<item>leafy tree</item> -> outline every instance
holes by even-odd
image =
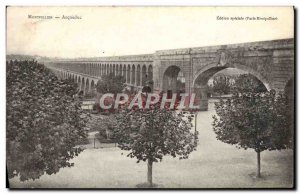
[[[37,179],[45,173],[50,174],[58,172],[60,168],[73,166],[74,164],[68,161],[78,155],[83,149],[76,147],[77,142],[81,142],[87,135],[85,128],[88,116],[82,113],[80,98],[76,94],[77,86],[71,80],[61,81],[48,69],[44,66],[34,61],[12,61],[7,63],[7,130],[6,134],[7,156],[7,166],[9,179],[19,175],[21,181],[32,179]]]
[[[245,82],[240,82],[241,86],[235,88],[233,96],[229,99],[225,100],[220,100],[220,102],[215,104],[217,116],[213,115],[213,128],[216,134],[217,139],[225,143],[236,145],[239,148],[249,149],[248,148],[254,149],[257,154],[257,177],[261,177],[260,157],[260,153],[266,150],[279,150],[288,148],[290,144],[290,130],[288,130],[289,124],[288,125],[290,119],[288,114],[286,97],[282,94],[276,94],[274,90],[263,92],[258,92],[257,84],[256,80],[251,80],[248,76]]]
[[[115,110],[112,105],[112,108],[103,110],[100,106],[99,101],[103,94],[108,93],[113,93],[115,98],[117,93],[122,93],[125,89],[125,80],[123,76],[117,75],[117,76],[112,73],[111,73],[107,75],[103,75],[99,81],[97,82],[96,89],[97,93],[98,91],[97,98],[97,102],[95,106],[95,107],[92,108],[98,112],[114,113],[116,111]],[[114,99],[108,98],[110,99],[105,99],[104,104],[108,105],[111,104]]]
[[[231,77],[223,75],[218,75],[213,78],[213,83],[211,87],[211,93],[217,94],[218,95],[229,94],[231,90],[232,85],[231,80],[230,82]]]
[[[179,156],[179,159],[187,159],[190,153],[196,149],[197,143],[197,132],[193,133],[191,131],[191,118],[185,119],[183,113],[178,113],[170,111],[167,109],[160,109],[159,102],[148,109],[140,109],[136,108],[132,110],[125,109],[115,116],[117,122],[114,128],[114,136],[118,144],[119,149],[131,151],[127,156],[132,158],[136,158],[138,163],[141,161],[147,161],[148,166],[147,181],[147,186],[151,187],[153,186],[152,179],[152,170],[153,162],[162,161],[164,155],[170,155],[174,157]]]
[[[232,87],[232,90],[236,90],[238,92],[253,92],[255,93],[266,92],[267,90],[264,84],[256,77],[251,74],[241,74],[236,78],[234,83]]]
[[[112,73],[111,74],[105,75],[104,74],[98,82],[96,86],[97,93],[98,92],[103,94],[106,93],[112,93],[114,94],[121,93],[124,88],[125,84],[124,86],[125,80],[123,76],[117,75],[117,76]]]

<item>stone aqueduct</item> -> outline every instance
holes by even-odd
[[[196,98],[202,110],[207,110],[208,105],[207,94],[207,82],[214,74],[226,68],[235,68],[243,70],[252,74],[265,84],[267,89],[274,89],[277,91],[283,91],[288,86],[293,87],[294,79],[294,39],[283,39],[277,40],[246,43],[204,47],[167,50],[156,51],[154,54],[141,55],[108,57],[98,58],[66,60],[58,60],[44,63],[61,78],[71,78],[80,85],[79,87],[85,94],[94,89],[95,85],[102,75],[110,73],[121,75],[126,79],[126,84],[133,89],[140,90],[144,86],[148,84],[154,92],[166,91],[178,92],[178,87],[177,82],[179,78],[184,82],[183,87],[183,92],[196,94]]]

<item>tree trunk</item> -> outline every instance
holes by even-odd
[[[261,178],[261,171],[260,158],[260,151],[257,151],[257,178]]]
[[[150,186],[152,187],[152,183],[153,185],[152,180],[152,164],[153,164],[152,160],[149,160],[148,158],[148,167],[147,176],[147,180]]]

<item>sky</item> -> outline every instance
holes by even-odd
[[[51,57],[76,58],[79,57],[97,57],[154,53],[157,50],[195,47],[219,45],[289,38],[294,38],[294,16],[292,7],[7,7],[7,54],[16,54],[37,55]],[[40,16],[46,16],[61,17],[56,19],[30,19],[27,15]],[[276,17],[276,20],[246,20],[246,17]],[[63,16],[76,16],[82,17],[79,19],[62,19]],[[232,17],[244,17],[244,20],[230,20],[231,16]],[[217,16],[224,17],[228,17],[228,20],[217,20]]]

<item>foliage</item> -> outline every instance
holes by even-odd
[[[211,87],[210,85],[210,93],[217,95],[220,95],[229,94],[231,90],[232,85],[231,80],[232,78],[229,76],[224,75],[220,74],[222,75],[218,75],[213,78],[213,83]]]
[[[138,161],[145,161],[149,159],[155,162],[161,161],[164,155],[170,155],[174,157],[178,155],[180,159],[187,159],[189,154],[196,148],[197,142],[194,141],[194,134],[190,132],[192,125],[183,119],[184,115],[181,113],[176,114],[176,113],[165,110],[156,109],[156,110],[147,111],[139,110],[127,112],[123,112],[117,115],[117,124],[115,128],[115,136],[118,140],[119,146],[122,150],[132,150],[128,157],[136,157]]]
[[[131,151],[127,156],[132,158],[136,158],[137,162],[144,161],[148,161],[148,181],[152,186],[152,163],[155,162],[162,161],[164,155],[170,155],[174,157],[178,156],[181,159],[187,159],[190,153],[196,149],[197,143],[197,131],[196,134],[191,132],[191,118],[185,118],[182,112],[178,113],[164,109],[160,109],[159,103],[150,106],[150,109],[138,109],[138,108],[131,110],[125,109],[116,115],[116,124],[114,128],[114,135],[120,149]]]
[[[220,100],[220,102],[216,104],[216,112],[218,117],[214,116],[214,121],[213,126],[218,139],[226,143],[232,144],[236,144],[237,146],[245,149],[250,148],[254,149],[257,153],[265,150],[286,149],[289,142],[289,134],[287,128],[287,124],[288,122],[285,97],[281,94],[276,97],[274,90],[269,92],[261,93],[252,94],[254,93],[243,93],[237,94],[236,92],[231,99],[225,100]]]
[[[256,92],[266,92],[267,90],[263,83],[257,78],[251,74],[242,74],[238,76],[229,76],[221,74],[216,76],[213,79],[213,84],[208,87],[209,91],[210,94],[219,95],[223,95],[230,94],[236,91],[240,91],[249,92],[251,91]]]
[[[240,75],[236,78],[233,86],[232,87],[234,91],[239,92],[253,92],[255,93],[266,92],[267,90],[264,84],[257,78],[251,74],[244,74]]]
[[[77,85],[70,80],[61,81],[49,70],[45,66],[33,61],[12,61],[7,63],[7,131],[6,135],[7,147],[7,166],[9,179],[18,175],[21,181],[32,179],[37,179],[45,173],[50,174],[57,173],[61,167],[72,167],[74,165],[68,161],[78,155],[82,150],[76,147],[76,143],[81,141],[88,136],[84,127],[89,116],[82,113],[80,99],[76,94]]]
[[[114,115],[105,116],[105,115],[98,115],[96,116],[92,116],[88,124],[88,126],[90,129],[90,131],[98,131],[99,133],[98,137],[102,140],[104,139],[108,139],[112,138],[113,128],[116,122],[115,119]],[[104,143],[101,141],[100,141],[100,142]]]
[[[114,94],[121,93],[124,88],[125,80],[123,76],[117,75],[117,76],[112,73],[111,74],[105,75],[103,75],[101,79],[98,82],[96,86],[97,93],[98,92],[103,94],[108,93],[112,93]]]
[[[220,100],[220,102],[215,104],[217,116],[213,115],[213,128],[216,134],[217,139],[225,143],[237,145],[237,147],[246,149],[250,148],[255,150],[258,154],[258,178],[260,175],[260,152],[267,150],[279,150],[288,148],[290,144],[290,138],[291,134],[289,128],[290,119],[288,113],[286,97],[282,94],[277,94],[274,90],[262,92],[256,92],[261,91],[258,87],[256,80],[252,80],[248,77],[244,76],[243,82],[239,82],[240,86],[236,87],[233,95],[230,99],[224,100]]]

